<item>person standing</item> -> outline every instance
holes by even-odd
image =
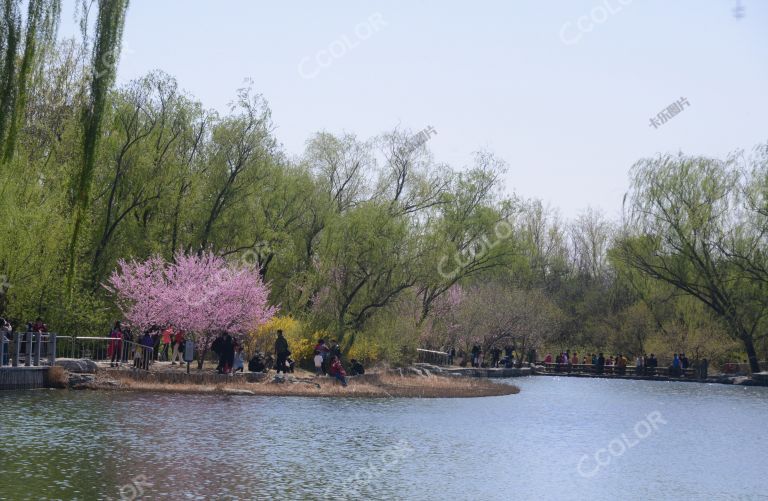
[[[177,356],[179,360],[179,365],[183,365],[183,348],[185,340],[185,333],[183,329],[179,329],[175,331],[174,338],[173,353],[172,351],[171,365],[175,365]]]
[[[222,349],[223,374],[229,374],[232,369],[234,364],[235,348],[235,341],[229,333],[225,333],[223,340]]]
[[[275,353],[276,359],[275,368],[278,375],[282,371],[285,375],[286,371],[286,361],[289,354],[289,350],[288,343],[284,336],[282,330],[277,330],[277,338],[275,342]],[[338,345],[334,345],[336,348]],[[333,347],[331,351],[333,352]]]
[[[655,369],[658,365],[658,361],[655,356],[652,352],[647,360],[646,366],[648,370],[646,371],[651,375],[655,375],[656,372]]]
[[[235,347],[234,360],[233,364],[232,375],[233,375],[239,371],[244,373],[244,368],[243,349],[242,345],[236,342]]]
[[[123,336],[121,321],[116,321],[109,335],[110,339],[108,349],[108,354],[110,357],[110,366],[113,367],[119,365],[120,359],[120,354],[122,350],[123,342],[122,344]]]
[[[9,353],[11,348],[12,332],[12,327],[10,323],[4,318],[0,317],[0,343],[3,343],[5,346],[3,352],[3,358],[1,362],[0,360],[0,365],[8,365],[9,359]]]
[[[673,376],[678,376],[680,375],[681,363],[680,359],[677,353],[674,353],[672,365],[672,368]]]
[[[337,340],[333,339],[331,342],[330,355],[338,357],[340,361],[342,357],[342,354],[340,346]]]
[[[48,332],[48,328],[41,317],[37,317],[36,321],[32,324],[31,328],[31,332],[38,333],[38,332],[42,333],[46,333]]]
[[[211,346],[211,351],[218,356],[218,364],[216,368],[216,372],[220,374],[223,373],[224,357],[223,358],[224,340],[224,333],[220,332],[216,339],[214,341]]]
[[[473,345],[472,350],[471,348],[472,362],[472,367],[479,367],[479,361],[480,347],[477,345]]]
[[[324,339],[319,339],[317,344],[313,349],[320,354],[322,358],[322,373],[325,374],[327,373],[330,360],[330,349],[326,344]]]
[[[142,349],[141,347],[142,355],[142,368],[147,371],[153,358],[154,342],[151,334],[149,330],[146,330],[141,341]]]
[[[635,364],[636,368],[636,375],[642,375],[644,372],[644,358],[642,355],[638,355],[636,358]]]
[[[495,346],[490,349],[491,359],[491,367],[496,368],[498,367],[498,365],[500,358],[500,350],[496,347]]]
[[[602,352],[600,352],[597,357],[596,359],[595,366],[595,373],[598,374],[603,374],[606,361],[604,356]]]
[[[122,331],[123,332],[122,341],[123,348],[122,363],[127,363],[129,359],[131,347],[134,346],[133,341],[134,341],[132,331],[130,328],[124,327]],[[141,339],[137,339],[137,341],[141,341]]]
[[[620,354],[617,357],[616,361],[616,365],[618,370],[618,374],[623,376],[626,373],[626,369],[628,361],[626,357],[624,355]]]
[[[173,331],[173,327],[169,323],[166,328],[162,330],[161,336],[161,340],[160,361],[169,361],[169,356],[170,346],[172,341]]]

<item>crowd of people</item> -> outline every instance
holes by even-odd
[[[343,386],[347,386],[347,373],[342,364],[342,352],[340,346],[336,340],[332,340],[329,347],[323,339],[319,339],[314,348],[314,363],[316,376],[327,375],[334,378],[340,382]],[[363,365],[355,359],[350,359],[350,376],[361,375],[365,372]]]
[[[123,326],[120,321],[116,321],[109,335],[110,340],[107,354],[112,367],[128,361],[132,353],[134,357],[134,367],[147,369],[152,361],[170,361],[172,365],[181,364],[186,335],[184,329],[177,329],[173,325],[153,326],[146,330],[139,339],[135,339],[131,329]],[[248,372],[267,372],[274,368],[276,375],[294,373],[296,361],[292,358],[287,339],[282,330],[278,330],[274,346],[274,356],[257,351],[253,354],[248,363]],[[221,332],[211,344],[211,351],[218,357],[217,373],[233,375],[238,372],[244,372],[244,347],[236,337],[227,332]],[[347,386],[347,372],[342,364],[342,351],[337,341],[333,340],[329,345],[321,338],[314,348],[314,362],[317,376],[327,375],[339,381],[343,386]],[[350,359],[350,375],[360,375],[365,373],[363,365],[355,359]],[[150,348],[145,351],[142,347]]]
[[[132,361],[134,368],[148,370],[150,364],[159,358],[160,327],[152,326],[136,338],[130,328],[122,325],[121,321],[116,321],[113,326],[108,336],[110,340],[107,347],[107,357],[110,361],[110,366],[114,367]],[[178,343],[180,347],[184,341],[184,332],[180,330],[178,334]],[[165,328],[170,329],[171,325]]]
[[[478,344],[474,344],[470,351],[469,363],[473,367],[479,368],[483,367],[494,368],[509,368],[514,367],[524,360],[514,345],[505,345],[503,349],[493,344],[486,352]],[[451,347],[446,350],[447,351],[449,364],[452,364],[456,353],[455,349]],[[528,350],[527,360],[530,364],[535,358],[535,350]],[[459,355],[464,362],[464,353],[460,351]]]
[[[584,366],[597,374],[609,374],[626,375],[631,362],[634,362],[633,370],[635,375],[645,375],[654,374],[660,363],[654,353],[637,355],[633,359],[621,353],[607,357],[602,352],[585,355],[580,359],[577,352],[564,351],[554,357],[548,353],[542,363],[547,364],[554,364],[557,371],[569,372],[578,366]],[[679,376],[684,375],[686,370],[691,368],[691,363],[685,353],[674,353],[672,361],[668,366],[668,373],[672,376]],[[706,365],[706,358],[702,363]]]

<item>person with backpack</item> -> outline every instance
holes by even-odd
[[[275,342],[275,355],[276,359],[275,368],[278,375],[282,371],[285,375],[286,371],[286,361],[290,352],[289,351],[288,343],[284,336],[282,330],[277,330],[277,338]]]

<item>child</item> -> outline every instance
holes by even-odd
[[[133,369],[140,369],[142,366],[142,349],[138,346],[134,346],[126,344],[126,350],[129,350],[128,345],[133,349]]]
[[[320,351],[316,349],[315,352],[314,360],[314,364],[316,369],[316,376],[318,376],[322,375],[322,371],[323,357]]]

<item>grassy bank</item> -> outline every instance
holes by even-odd
[[[510,395],[518,393],[520,389],[513,385],[497,383],[483,379],[434,376],[402,376],[385,372],[372,374],[357,378],[350,378],[348,386],[344,387],[334,380],[326,377],[314,377],[290,376],[283,382],[276,382],[271,377],[259,382],[234,381],[227,384],[172,384],[149,381],[137,381],[128,374],[111,372],[100,372],[95,381],[82,386],[84,389],[118,391],[136,391],[196,394],[232,394],[272,396],[395,398],[463,398]]]

